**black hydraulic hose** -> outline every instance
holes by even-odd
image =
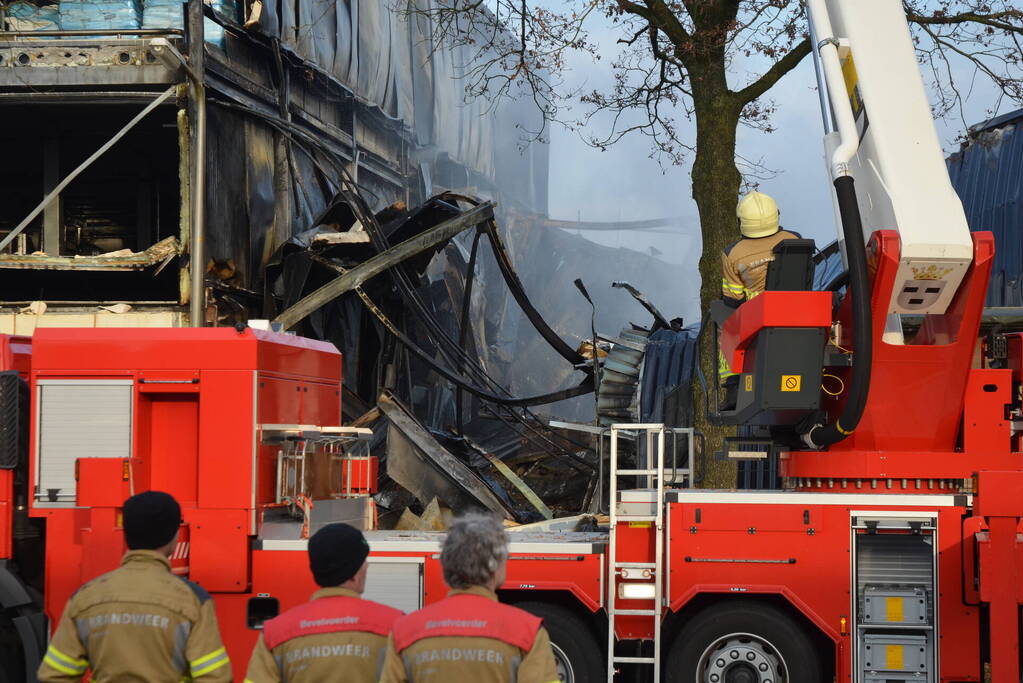
[[[849,294],[852,298],[854,358],[849,393],[843,411],[832,423],[825,425],[816,424],[802,435],[804,442],[812,448],[819,449],[841,441],[853,432],[861,419],[868,398],[872,361],[872,347],[873,339],[866,252],[853,178],[849,176],[838,177],[834,182],[842,224],[848,262],[849,284]]]

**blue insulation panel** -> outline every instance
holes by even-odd
[[[184,24],[183,0],[60,0],[55,4],[40,4],[19,0],[5,5],[8,29],[27,31],[36,30],[78,30],[115,31],[135,29],[182,29]],[[224,17],[237,22],[239,5],[237,0],[207,0],[207,4]],[[211,43],[223,46],[224,29],[217,23],[208,19],[204,23],[205,39]]]
[[[6,13],[8,28],[12,30],[30,31],[43,30],[58,30],[60,26],[58,8],[54,5],[45,5],[39,6],[32,3],[19,1],[10,3],[6,6]]]
[[[61,30],[108,30],[139,29],[141,20],[141,8],[136,0],[64,0],[58,4]]]
[[[181,29],[184,25],[184,9],[182,0],[144,0],[142,14],[142,29],[163,29],[172,28]],[[216,11],[233,21],[238,21],[237,10],[237,4],[235,0],[215,0],[205,3]],[[204,34],[206,42],[222,46],[224,30],[220,25],[206,18],[204,22]]]
[[[1023,307],[1023,109],[991,120],[970,130],[972,139],[946,161],[953,185],[962,201],[971,231],[993,231],[996,244],[996,254],[986,306]]]

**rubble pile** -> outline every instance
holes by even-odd
[[[668,322],[658,312],[650,329],[634,325],[616,337],[598,337],[595,363],[592,339],[565,341],[527,296],[499,229],[493,204],[467,195],[443,193],[412,209],[398,203],[374,214],[354,191],[343,191],[308,230],[289,241],[271,259],[267,280],[272,293],[272,317],[286,329],[333,342],[344,353],[343,423],[372,429],[373,437],[366,446],[380,461],[379,491],[375,496],[379,527],[406,530],[442,529],[453,510],[488,509],[513,524],[530,524],[599,511],[606,503],[600,500],[599,436],[551,426],[551,419],[576,410],[592,419],[598,405],[625,403],[625,410],[601,411],[602,422],[639,420],[641,410],[639,386],[646,340],[660,333],[681,335],[681,321]],[[509,351],[509,301],[520,310],[529,331],[520,326],[511,331],[517,343],[526,338],[534,352]],[[614,388],[618,373],[628,377],[628,395]],[[627,372],[608,369],[624,353],[628,359]],[[566,305],[585,312],[587,302],[576,294]],[[513,395],[508,387],[533,391],[525,396]]]

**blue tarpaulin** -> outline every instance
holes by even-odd
[[[138,29],[182,29],[184,25],[183,0],[61,0],[57,3],[45,5],[22,1],[9,3],[4,6],[8,30],[83,30],[112,31]],[[239,21],[237,0],[213,0],[207,2],[215,11],[234,22]],[[206,41],[218,45],[223,45],[224,28],[208,18],[203,24]]]
[[[7,5],[5,9],[7,28],[11,30],[26,31],[49,30],[59,30],[59,13],[56,5],[46,5],[40,6],[27,2],[14,2]]]
[[[59,5],[60,29],[65,30],[106,30],[139,29],[141,20],[141,6],[134,0],[63,0]]]
[[[142,29],[166,29],[170,28],[181,29],[184,25],[184,6],[182,0],[143,0],[142,23]],[[238,22],[237,3],[233,0],[216,0],[205,3],[220,14],[233,21]],[[207,18],[204,22],[204,34],[206,42],[223,46],[224,28]]]
[[[962,201],[970,229],[974,231],[990,231],[995,234],[996,252],[986,304],[999,307],[1023,307],[1023,109],[985,122],[971,129],[970,140],[947,160],[951,180]]]

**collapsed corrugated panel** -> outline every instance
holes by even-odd
[[[986,304],[990,306],[1023,306],[1023,109],[987,122],[971,130],[971,139],[947,160],[951,180],[962,201],[971,231],[993,231],[996,243],[996,252]]]
[[[696,366],[699,325],[694,325],[679,331],[662,329],[651,335],[646,346],[643,371],[640,422],[664,422],[667,426],[678,427],[693,426],[693,414],[691,400],[691,387]]]
[[[605,425],[638,421],[639,412],[636,400],[636,391],[639,383],[649,331],[635,329],[623,329],[618,338],[609,340],[613,345],[608,355],[604,360],[600,378],[597,411],[600,424]]]

